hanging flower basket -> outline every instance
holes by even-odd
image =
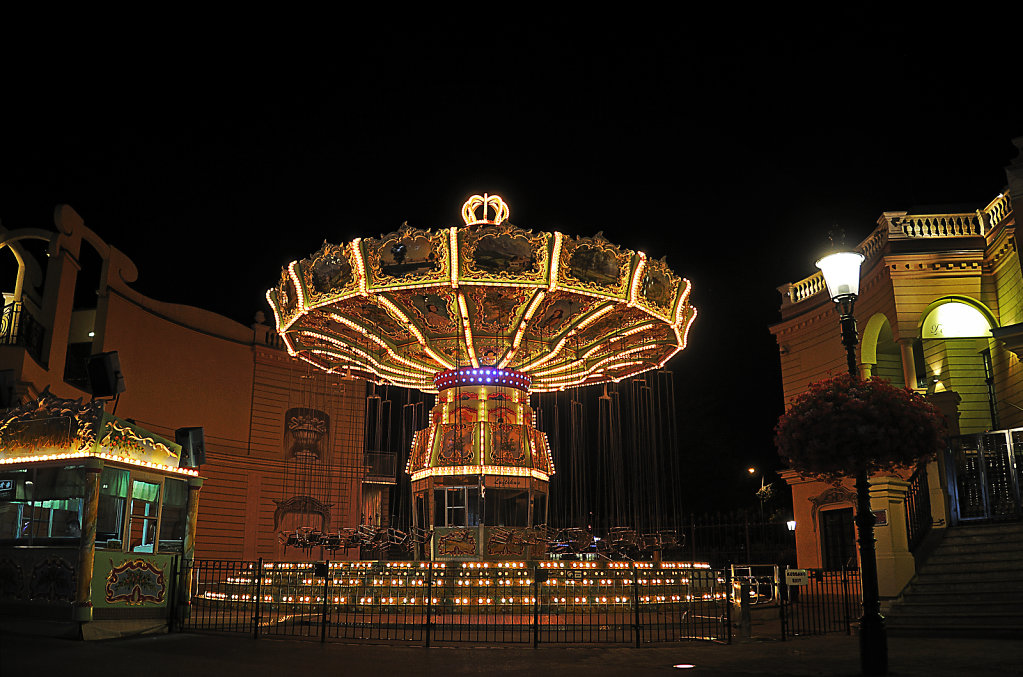
[[[892,472],[900,468],[908,468],[931,458],[945,447],[947,434],[944,418],[935,407],[913,391],[892,386],[888,381],[875,378],[862,380],[844,374],[812,384],[808,390],[795,398],[790,408],[781,416],[775,429],[775,441],[780,457],[801,474],[831,478],[854,475],[863,468],[869,473]]]

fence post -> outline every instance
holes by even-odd
[[[779,583],[778,585],[779,589],[778,593],[779,607],[779,615],[781,634],[781,640],[786,641],[787,620],[785,611],[785,607],[789,600],[790,596],[790,588],[786,585],[783,589]],[[776,582],[778,570],[776,566]],[[789,565],[785,565],[787,570],[788,566]]]
[[[539,565],[535,564],[533,570],[534,595],[533,604],[533,647],[536,648],[539,642],[539,613],[540,591],[540,577],[541,573],[539,569]],[[546,571],[544,575],[546,578]]]
[[[633,580],[634,602],[633,606],[634,610],[634,629],[635,647],[639,649],[641,641],[641,629],[640,622],[639,599],[638,568],[634,562],[632,566]]]
[[[842,572],[843,605],[847,634],[851,636],[852,632],[850,618],[848,582],[846,568],[843,564]]]
[[[263,573],[263,558],[259,558],[257,563],[256,582],[255,608],[253,618],[253,639],[259,639],[260,626],[261,622],[262,583]]]
[[[174,620],[177,613],[176,588],[176,583],[179,573],[179,566],[178,555],[172,557],[170,565],[170,573],[166,598],[168,609],[168,615],[167,619],[168,627],[168,634],[174,632],[175,626]]]
[[[725,567],[726,611],[726,626],[727,644],[731,645],[732,641],[731,607],[733,603],[733,583],[731,575],[732,563],[728,562]]]
[[[321,643],[324,643],[326,638],[329,615],[328,608],[329,580],[329,559],[323,565],[324,584],[323,589],[323,601],[321,627]]]
[[[691,544],[690,542],[691,558],[691,563],[695,565],[696,559],[696,534],[695,527],[696,529],[695,513],[691,513],[691,531],[690,536]]]
[[[425,635],[425,647],[429,648],[431,639],[432,613],[432,560],[427,563],[427,603],[426,612]]]

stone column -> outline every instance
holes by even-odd
[[[189,607],[191,598],[191,574],[193,565],[195,544],[195,535],[197,523],[199,496],[203,482],[202,478],[193,477],[188,480],[189,490],[186,506],[186,524],[182,550],[182,564],[179,584],[180,596],[180,613],[187,618],[190,611]]]
[[[940,457],[929,463],[927,467],[929,495],[933,522],[935,526],[944,527],[950,524],[951,514],[951,499],[947,490],[948,484],[948,478],[944,460]],[[960,395],[954,391],[948,390],[927,395],[927,400],[939,409],[945,418],[949,435],[954,437],[960,435],[958,406],[961,401]]]
[[[870,478],[870,496],[871,510],[878,514],[882,509],[887,511],[887,525],[875,524],[874,530],[878,579],[878,590],[880,598],[893,598],[899,595],[915,574],[915,561],[908,548],[908,537],[905,504],[909,483],[894,476],[883,476]]]
[[[917,382],[915,362],[913,352],[913,344],[912,340],[900,339],[898,343],[900,347],[904,377],[904,381],[907,388],[914,389],[917,387]]]
[[[104,462],[97,458],[87,458],[85,465],[85,490],[83,502],[81,533],[78,557],[76,594],[73,606],[73,617],[75,621],[87,622],[92,620],[92,608],[91,591],[94,567],[100,481]]]

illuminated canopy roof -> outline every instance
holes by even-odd
[[[357,239],[344,246],[325,242],[317,252],[284,268],[278,285],[266,293],[279,331],[290,353],[320,368],[436,393],[434,374],[461,367],[493,367],[513,369],[530,375],[534,392],[622,379],[661,366],[683,347],[696,311],[689,303],[690,283],[672,272],[663,261],[610,244],[603,236],[569,238],[558,232],[532,232],[507,223],[508,207],[498,196],[474,195],[462,207],[463,226],[432,231],[407,226],[378,239]]]

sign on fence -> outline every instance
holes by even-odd
[[[806,569],[785,569],[785,584],[792,586],[804,586],[808,584],[809,578]]]

